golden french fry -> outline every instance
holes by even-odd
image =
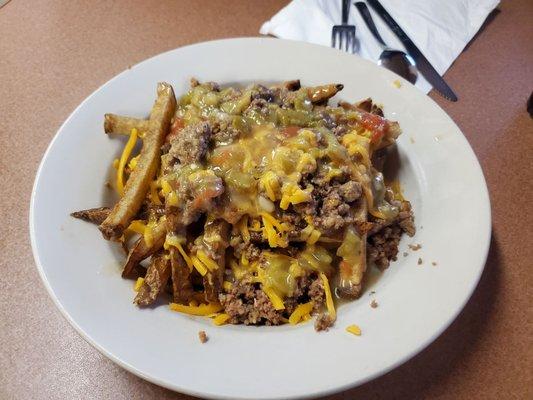
[[[190,270],[183,258],[177,249],[171,247],[170,252],[171,271],[173,295],[173,300],[175,303],[186,304],[194,297],[194,291],[191,283],[190,276],[191,271]]]
[[[124,189],[124,195],[113,208],[110,214],[99,227],[106,239],[118,240],[139,210],[159,167],[160,155],[160,149],[170,126],[170,122],[176,107],[176,101],[172,87],[166,83],[159,83],[157,90],[158,96],[150,114],[150,125],[143,140],[143,146],[138,159],[136,168],[132,171]]]
[[[230,224],[221,219],[211,220],[209,217],[204,227],[203,242],[207,250],[206,253],[211,254],[214,262],[218,265],[217,269],[208,272],[203,278],[206,300],[210,302],[218,301],[218,296],[221,291],[224,276],[225,260],[225,256],[226,248],[229,246]]]
[[[136,128],[140,136],[144,136],[144,135],[148,130],[150,121],[148,120],[140,119],[113,114],[109,113],[104,115],[104,130],[106,134],[114,134],[129,135],[132,129]]]
[[[133,302],[140,307],[151,305],[154,302],[161,291],[164,290],[170,276],[170,261],[161,253],[153,256],[145,277],[143,282]]]
[[[84,210],[82,210],[71,213],[72,217],[80,219],[99,225],[107,218],[111,211],[110,207],[98,207],[100,208],[95,208]]]
[[[152,232],[152,242],[149,246],[143,237],[140,238],[129,252],[126,262],[123,269],[122,276],[124,278],[128,278],[133,277],[133,272],[136,266],[142,261],[162,248],[164,243],[167,231],[165,222],[159,222],[154,228]]]

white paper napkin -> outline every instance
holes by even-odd
[[[444,74],[479,29],[491,11],[499,4],[499,0],[379,0],[383,6],[402,28],[440,74]],[[341,0],[293,0],[260,28],[260,34],[270,34],[280,38],[298,40],[329,46],[331,45],[331,30],[334,24],[341,24]],[[355,6],[351,5],[348,24],[356,24],[356,34],[360,43],[358,55],[376,62],[381,54],[381,48],[368,29]],[[370,6],[369,8],[378,30],[386,43],[393,48],[404,49],[401,43]],[[431,90],[431,86],[420,74],[416,86],[426,93]]]

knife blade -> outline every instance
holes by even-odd
[[[368,3],[390,28],[404,45],[408,54],[413,58],[418,69],[433,87],[441,95],[449,100],[454,102],[458,100],[457,96],[441,76],[435,69],[428,60],[402,29],[378,1],[379,0],[367,0]]]

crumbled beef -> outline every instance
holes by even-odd
[[[199,339],[202,344],[206,343],[208,341],[208,337],[205,331],[201,330],[203,331],[199,331],[198,334]]]
[[[339,187],[330,187],[331,189],[325,198],[323,198],[322,205],[318,214],[314,221],[319,230],[323,232],[329,232],[336,231],[354,222],[355,220],[353,210],[353,205],[348,204],[339,193]]]
[[[234,324],[243,323],[247,325],[280,325],[283,321],[282,312],[276,310],[267,295],[256,284],[241,282],[234,285],[229,293],[225,294],[220,294],[219,299],[224,308],[224,310],[230,317],[229,322]]]
[[[212,132],[210,124],[207,122],[199,122],[199,123],[187,126],[181,130],[179,135],[175,135],[170,142],[171,146],[169,153],[174,159],[185,165],[200,162],[204,157],[206,153]]]
[[[261,85],[256,85],[255,88],[258,91],[252,95],[252,100],[263,100],[267,102],[272,102],[274,99],[274,94],[273,90]]]
[[[212,129],[211,141],[212,141],[213,147],[230,144],[242,133],[232,125],[231,121],[224,121],[226,120],[213,124]]]
[[[338,138],[342,138],[348,131],[346,125],[342,124],[337,126],[332,130],[332,131],[334,135]]]
[[[290,226],[290,230],[288,231],[288,235],[289,241],[299,240],[301,236],[301,231],[307,226],[307,222],[303,218],[302,214],[294,212],[288,210],[283,212],[281,216],[281,221],[288,224]]]
[[[189,179],[190,176],[185,175],[171,183],[176,191],[180,204],[179,210],[171,206],[166,209],[167,220],[173,220],[169,226],[175,228],[180,225],[186,226],[197,220],[201,213],[212,210],[216,199],[224,192],[224,185],[222,179],[218,177],[210,170],[206,170],[200,179]]]
[[[352,202],[360,198],[362,192],[362,188],[361,184],[355,181],[350,181],[343,184],[339,187],[339,193],[342,198],[347,202]]]
[[[315,322],[314,327],[317,332],[323,331],[327,331],[334,323],[334,321],[328,314],[322,313],[316,318]]]
[[[230,239],[230,245],[233,249],[235,257],[239,259],[243,256],[251,262],[255,261],[259,259],[261,255],[261,249],[251,242],[245,242],[239,232],[234,231]]]
[[[368,238],[367,255],[368,261],[371,263],[375,263],[378,268],[382,270],[388,268],[391,260],[393,261],[397,260],[398,248],[402,233],[402,230],[397,223],[393,225],[384,228],[376,234]]]
[[[314,312],[318,312],[322,307],[325,303],[325,293],[323,283],[321,278],[317,277],[310,283],[309,288],[308,295],[310,299],[314,301],[314,309],[313,307]]]

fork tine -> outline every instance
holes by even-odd
[[[338,48],[342,51],[344,43],[345,35],[344,36],[344,31],[341,31],[340,33],[339,44]]]
[[[331,47],[336,48],[336,32],[334,28],[332,29],[331,42]]]
[[[349,33],[347,33],[346,38],[346,43],[345,50],[346,52],[350,52],[350,46],[352,42],[352,35]]]

